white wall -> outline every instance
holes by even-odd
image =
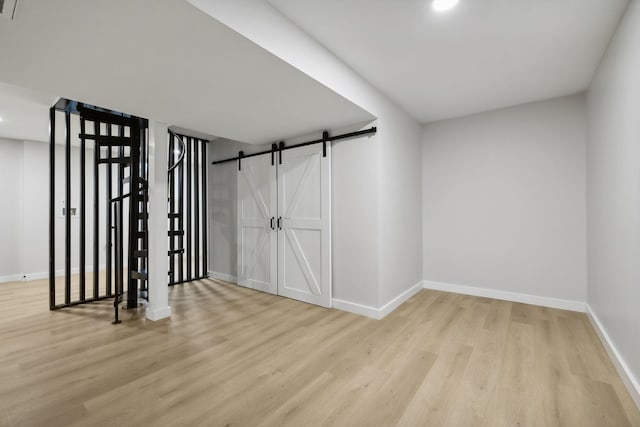
[[[228,276],[228,280],[233,281],[237,276],[237,167],[235,162],[213,166],[209,166],[208,187],[209,198],[208,202],[209,234],[208,267],[209,271]]]
[[[583,302],[586,298],[586,178],[585,174],[586,104],[584,96],[580,95],[525,105],[427,125],[423,135],[423,162],[424,280]]]
[[[632,1],[599,68],[588,94],[589,134],[587,155],[588,163],[588,304],[627,367],[629,376],[635,378],[636,396],[640,399],[640,160],[640,2]]]
[[[0,213],[0,281],[20,280],[22,271],[21,262],[22,242],[21,237],[22,223],[22,179],[23,149],[21,141],[17,141],[5,139],[0,139],[0,195],[2,199]]]
[[[332,156],[333,202],[332,212],[333,232],[333,297],[353,305],[341,307],[351,309],[356,306],[365,306],[367,313],[371,314],[404,291],[421,282],[421,235],[422,223],[419,212],[421,195],[420,182],[420,125],[336,57],[263,0],[239,0],[232,2],[221,0],[188,0],[193,4],[267,50],[377,117],[378,133],[374,138],[345,141],[335,146]]]
[[[0,139],[0,193],[3,199],[3,208],[0,214],[1,228],[0,233],[0,282],[42,278],[48,277],[49,261],[49,143]],[[63,145],[56,145],[56,157],[55,204],[56,208],[55,225],[56,236],[55,243],[56,251],[55,268],[59,276],[63,273],[65,241],[64,237],[65,223],[62,211],[65,201],[64,177],[65,173],[65,150]],[[93,268],[93,150],[88,146],[86,158],[87,177],[86,186],[86,269],[91,272]],[[79,169],[80,155],[78,147],[72,146],[71,152],[72,170],[72,207],[79,208]],[[72,248],[71,267],[75,272],[79,267],[79,217],[75,215],[72,219]],[[100,253],[101,267],[104,267],[106,252],[106,238],[105,213],[101,201],[100,224]],[[104,166],[100,172],[100,190],[102,195],[106,191]]]
[[[21,172],[24,176],[24,188],[20,213],[25,223],[21,238],[23,243],[22,264],[22,273],[27,274],[41,273],[39,277],[48,272],[49,248],[49,144],[40,142],[22,141],[24,153],[24,164]],[[62,146],[56,150],[58,162],[62,162],[64,158],[64,150]],[[64,233],[64,224],[57,226],[58,233]],[[64,264],[61,259],[55,269],[64,269]],[[59,185],[58,194],[63,195],[63,185]],[[59,251],[64,251],[63,246]],[[62,166],[64,163],[57,163]]]
[[[379,307],[384,305],[412,286],[422,282],[422,235],[423,221],[422,216],[421,155],[421,126],[404,114],[400,114],[396,111],[386,111],[379,121],[379,136],[380,141],[378,177],[379,183],[379,222],[380,244],[379,249],[380,285]]]
[[[378,228],[380,219],[379,206],[379,182],[380,178],[378,161],[379,155],[377,148],[380,138],[379,134],[334,142],[331,149],[332,163],[331,173],[332,191],[332,268],[333,298],[343,301],[355,302],[370,307],[379,307],[380,277],[380,266],[379,253],[381,233]],[[337,132],[349,132],[358,129],[344,129]]]

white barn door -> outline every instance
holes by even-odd
[[[243,286],[277,295],[277,234],[275,229],[277,206],[277,191],[276,168],[271,163],[271,154],[266,154],[241,160],[241,168],[238,174],[237,192],[238,196],[238,204],[237,209],[238,223],[237,246],[238,284]]]
[[[323,148],[321,143],[288,150],[282,152],[282,162],[278,167],[278,294],[295,299],[326,307],[331,307],[331,257],[330,212],[331,212],[330,145],[327,143],[327,156],[323,158]]]

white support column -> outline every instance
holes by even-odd
[[[168,207],[167,203],[168,191],[168,144],[167,139],[168,125],[151,120],[149,120],[149,200],[148,237],[149,245],[148,249],[149,261],[148,277],[149,293],[149,302],[146,312],[146,317],[153,321],[170,317],[171,309],[168,304],[168,270],[169,266],[167,229],[168,219]]]

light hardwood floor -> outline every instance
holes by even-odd
[[[640,416],[584,314],[475,297],[423,290],[381,322],[336,310],[329,310],[211,280],[174,287],[170,291],[173,318],[151,323],[135,313],[125,312],[123,325],[111,326],[111,302],[48,312],[46,281],[0,284],[0,426],[71,426],[75,425],[162,426],[191,425],[234,426],[301,426],[324,425],[370,426],[640,426]]]

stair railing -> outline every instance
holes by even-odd
[[[168,231],[168,235],[170,240],[170,245],[168,254],[170,263],[169,274],[169,285],[175,284],[176,280],[175,273],[175,255],[183,256],[184,250],[182,247],[182,237],[184,232],[181,229],[182,220],[181,217],[181,207],[174,213],[176,206],[182,203],[180,196],[176,196],[175,180],[179,178],[176,177],[176,168],[182,165],[185,160],[187,150],[187,146],[182,137],[173,131],[168,130],[172,137],[179,142],[180,146],[179,157],[168,167],[168,177],[169,195],[168,199],[169,205],[169,214],[170,226]],[[179,239],[176,249],[175,238]],[[179,221],[178,228],[176,229],[176,221]],[[173,160],[175,157],[173,151],[171,154]],[[181,176],[182,170],[181,168],[178,175]],[[182,181],[180,180],[178,185],[182,186]],[[177,192],[181,194],[182,189]],[[178,199],[177,204],[175,198],[177,197]]]
[[[115,249],[120,252],[115,256],[115,288],[114,311],[114,317],[113,324],[117,324],[121,323],[119,316],[119,305],[122,300],[124,292],[122,278],[123,267],[118,260],[122,260],[123,244],[119,239],[120,234],[119,232],[121,224],[121,218],[119,215],[119,207],[122,202],[123,198],[116,198],[111,200],[114,209],[113,216],[116,223],[110,227],[115,231]]]
[[[116,239],[119,234],[118,229],[120,222],[118,206],[127,198],[131,196],[131,192],[134,191],[139,192],[148,190],[148,189],[143,180],[141,188],[135,189],[131,188],[130,192],[118,197],[113,198],[109,201],[114,205],[114,212],[115,226],[113,226],[116,232]],[[123,299],[125,293],[123,283],[117,280],[116,281],[114,307],[114,319],[112,323],[116,324],[121,322],[118,315],[118,308]],[[181,149],[178,158],[168,169],[168,173],[171,174],[184,160],[186,152],[186,145],[181,137],[172,131],[168,131],[180,142]],[[116,270],[122,269],[122,266],[116,266]],[[120,277],[119,272],[115,277]],[[117,243],[115,247],[119,247]]]
[[[180,142],[181,148],[180,154],[178,158],[175,163],[168,168],[168,173],[172,173],[175,168],[181,164],[184,159],[186,151],[186,145],[181,137],[181,136],[170,130],[168,131]]]

